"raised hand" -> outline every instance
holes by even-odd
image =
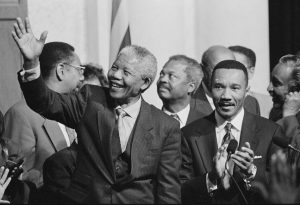
[[[287,94],[285,100],[283,107],[283,117],[292,116],[290,115],[295,115],[299,112],[300,106],[300,92],[291,92]]]
[[[39,57],[41,53],[47,37],[47,31],[45,31],[41,34],[40,39],[38,39],[33,35],[28,17],[25,20],[25,27],[21,19],[19,17],[15,20],[17,21],[14,25],[14,30],[12,31],[12,35],[18,46],[23,56],[25,63],[29,63],[34,64],[38,62],[38,57]]]
[[[267,186],[260,182],[255,182],[254,187],[258,189],[266,200],[271,203],[282,204],[282,203],[287,204],[293,204],[299,202],[297,201],[299,190],[296,184],[296,167],[288,164],[286,155],[284,154],[282,150],[278,150],[275,154],[272,155],[271,162],[271,166],[270,181]]]

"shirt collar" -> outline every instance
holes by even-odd
[[[186,124],[187,119],[189,114],[190,108],[190,104],[188,104],[185,108],[180,111],[176,113],[173,113],[169,111],[164,107],[162,109],[165,113],[169,115],[173,114],[177,114],[181,123]]]
[[[121,108],[126,112],[127,116],[131,116],[129,117],[136,119],[139,113],[141,106],[141,96],[138,101],[133,104],[132,104],[125,108]],[[118,106],[114,109],[120,108],[122,106]]]
[[[233,126],[233,128],[239,131],[241,131],[243,119],[244,117],[244,108],[242,107],[238,114],[234,117],[231,121],[225,120],[215,111],[215,117],[217,124],[217,128],[216,128],[218,132],[224,129],[224,128],[229,121]]]

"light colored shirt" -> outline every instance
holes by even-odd
[[[180,123],[180,128],[184,127],[186,125],[188,117],[190,110],[190,104],[188,104],[185,108],[180,111],[176,113],[172,113],[164,108],[164,107],[162,108],[163,112],[164,112],[169,115],[171,116],[173,114],[177,114],[178,118],[179,118],[178,120]]]
[[[141,96],[138,101],[131,105],[123,109],[124,108],[120,108],[127,113],[126,114],[123,118],[123,125],[122,130],[118,130],[119,132],[120,141],[121,145],[122,152],[124,152],[128,143],[128,141],[134,126],[137,118],[140,111],[141,105]],[[117,109],[121,106],[118,106],[114,109]],[[116,117],[117,119],[117,115],[116,113]]]
[[[243,119],[244,117],[244,108],[242,108],[238,114],[230,121],[224,120],[216,111],[215,113],[215,117],[217,124],[216,128],[214,129],[216,130],[217,144],[219,149],[221,146],[221,144],[226,133],[225,127],[228,122],[230,122],[232,125],[231,132],[233,136],[238,143],[239,145],[241,131]]]
[[[71,143],[70,144],[70,140],[68,134],[66,130],[66,126],[58,122],[58,124],[62,132],[68,147],[69,147]]]

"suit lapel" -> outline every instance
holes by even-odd
[[[58,122],[53,121],[45,119],[43,126],[43,128],[45,132],[48,136],[56,152],[60,151],[62,149],[67,147],[67,144],[63,134],[58,124]]]
[[[98,146],[99,150],[98,151],[102,153],[106,166],[104,165],[102,160],[99,158],[95,164],[100,165],[100,169],[106,178],[111,182],[113,182],[112,179],[114,178],[114,174],[112,158],[111,151],[111,138],[112,134],[115,124],[115,116],[114,112],[110,109],[104,109],[103,107],[103,110],[98,111],[97,116],[98,126],[98,130],[100,142],[98,143],[102,144],[102,146]],[[107,170],[110,174],[109,176],[105,170]]]
[[[240,138],[239,149],[246,144],[245,143],[245,142],[249,142],[252,150],[256,150],[258,139],[255,137],[256,133],[256,123],[254,115],[253,115],[249,113],[245,110],[245,113],[242,125]]]
[[[211,171],[213,164],[213,160],[212,160],[217,151],[217,143],[215,129],[215,124],[216,124],[214,116],[214,111],[212,114],[207,117],[208,121],[207,125],[203,126],[199,126],[199,131],[198,129],[199,134],[202,133],[208,133],[206,134],[202,134],[199,138],[198,135],[195,139],[195,142],[198,150],[200,154],[204,167],[206,171],[207,172]]]
[[[143,100],[142,100],[140,112],[138,117],[136,121],[136,126],[133,135],[133,139],[131,149],[131,172],[133,176],[137,176],[139,166],[144,157],[145,154],[148,153],[148,150],[151,146],[153,138],[151,131],[153,128],[151,115],[148,113],[151,113],[151,107]]]
[[[203,88],[203,85],[201,84],[194,95],[193,96],[190,105],[191,105],[191,109],[197,110],[201,111],[204,115],[205,116],[210,114],[214,111],[213,110],[205,94],[205,92]]]

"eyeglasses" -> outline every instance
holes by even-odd
[[[83,74],[85,69],[85,67],[83,66],[78,66],[66,63],[62,63],[69,66],[70,66],[74,68],[78,71],[79,71],[80,74]]]

